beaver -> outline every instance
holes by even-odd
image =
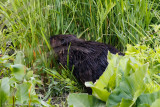
[[[74,65],[73,74],[79,81],[81,81],[83,85],[86,81],[90,81],[95,82],[102,74],[105,70],[108,65],[107,58],[108,51],[109,51],[114,54],[118,53],[120,55],[125,55],[118,50],[110,45],[102,43],[91,41],[86,41],[82,39],[78,39],[75,35],[53,35],[55,36],[51,36],[50,41],[51,46],[53,49],[57,57],[57,61],[63,65],[64,66],[68,65],[67,64],[67,57],[69,54],[69,69],[72,70],[72,68]]]

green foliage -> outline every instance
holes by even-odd
[[[33,75],[33,71],[30,70],[23,65],[21,64],[22,60],[24,60],[20,53],[22,52],[18,52],[18,54],[16,56],[14,63],[18,63],[20,64],[16,64],[12,65],[12,62],[10,66],[11,67],[4,67],[4,69],[6,69],[8,68],[10,72],[9,77],[3,77],[0,81],[0,105],[3,106],[27,105],[30,106],[37,105],[41,106],[41,104],[47,106],[49,106],[49,102],[48,104],[44,102],[42,103],[41,99],[38,99],[38,95],[36,95],[35,90],[35,85],[40,83],[38,79],[34,73]],[[0,63],[3,63],[4,56],[3,56],[1,61],[3,61]],[[19,60],[19,62],[17,58],[21,58]],[[3,71],[1,71],[2,73],[3,75]],[[9,59],[4,59],[7,60]],[[7,56],[6,58],[8,58]],[[5,62],[7,62],[6,60]]]
[[[87,94],[81,93],[79,94],[71,94],[68,98],[68,103],[69,107],[105,107],[105,103],[97,99],[93,96]]]
[[[0,3],[0,80],[1,87],[0,90],[0,102],[1,106],[9,104],[41,104],[47,106],[46,102],[39,101],[35,91],[35,84],[40,82],[35,74],[39,74],[43,85],[39,84],[39,93],[45,94],[44,100],[48,99],[51,95],[58,96],[70,92],[81,92],[82,90],[81,85],[76,80],[72,74],[72,71],[65,67],[60,70],[58,64],[53,64],[54,60],[50,45],[49,44],[49,39],[51,35],[60,34],[75,34],[80,38],[84,38],[87,40],[92,40],[111,44],[121,50],[125,48],[127,43],[137,45],[135,46],[127,45],[127,50],[126,55],[130,55],[122,59],[118,57],[113,57],[113,60],[110,60],[110,64],[107,69],[96,84],[86,83],[87,86],[92,87],[93,93],[94,96],[103,101],[107,102],[107,105],[118,105],[123,106],[128,105],[135,105],[135,103],[141,106],[157,106],[159,99],[157,98],[149,104],[141,100],[145,97],[141,97],[141,96],[148,93],[150,94],[160,90],[159,83],[160,83],[159,70],[160,68],[159,63],[160,29],[159,25],[160,21],[160,7],[159,0],[1,0]],[[80,97],[75,100],[81,100],[82,97],[88,98],[85,102],[93,98],[93,101],[100,101],[91,96],[78,94]],[[87,104],[91,105],[93,103],[89,101]],[[136,98],[141,102],[137,103]],[[73,99],[75,95],[69,98]],[[149,100],[150,96],[145,98]],[[143,77],[145,81],[141,81]],[[138,82],[141,86],[136,84]]]
[[[7,96],[5,92],[0,88],[0,105],[1,107],[4,106],[7,99]]]
[[[144,106],[144,107],[149,106],[153,107],[157,107],[159,106],[156,106],[160,104],[159,99],[160,101],[160,91],[152,93],[142,94],[137,100],[137,105]]]
[[[151,74],[155,74],[159,73],[160,62],[159,58],[160,60],[160,47],[158,46],[155,47],[155,49],[150,48],[149,46],[142,45],[130,46],[132,45],[127,45],[127,48],[126,55],[129,55],[134,57],[138,60],[143,63],[147,63],[148,61],[149,65],[150,71]]]
[[[82,85],[78,82],[69,69],[67,69],[63,68],[61,72],[61,74],[56,71],[57,70],[45,69],[45,73],[46,72],[52,76],[53,78],[52,82],[49,85],[49,90],[48,90],[46,98],[48,98],[48,96],[52,95],[56,96],[57,95],[62,95],[65,91],[65,93],[72,92],[82,92]]]
[[[21,84],[17,86],[17,90],[16,95],[18,99],[17,100],[17,104],[24,104],[25,101],[29,101],[29,89],[31,86],[31,84],[29,83],[24,83],[22,84]]]
[[[5,78],[1,80],[0,94],[0,105],[1,107],[5,105],[5,103],[7,100],[8,95],[10,91],[9,80],[9,78]]]
[[[11,69],[12,73],[14,76],[18,81],[22,81],[24,77],[25,73],[24,74],[25,70],[25,66],[20,64],[15,64],[17,65],[11,65]]]
[[[159,77],[155,72],[151,72],[154,70],[153,66],[149,66],[149,63],[146,63],[148,60],[145,62],[143,60],[144,57],[138,57],[138,55],[133,52],[138,52],[138,49],[133,48],[135,47],[129,46],[127,53],[130,55],[121,56],[110,54],[110,52],[108,56],[109,64],[106,70],[103,74],[94,84],[90,82],[87,82],[86,85],[87,86],[92,88],[92,95],[101,100],[105,102],[107,107],[115,107],[136,106],[140,106],[148,104],[147,101],[150,101],[149,105],[155,105],[159,104],[159,92],[160,88],[159,81],[152,77],[152,75],[156,75],[158,79]],[[145,55],[142,50],[142,54],[140,51],[139,54],[144,55]],[[146,96],[145,95],[147,96],[145,101],[142,99]]]

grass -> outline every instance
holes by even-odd
[[[46,95],[46,100],[52,93],[55,95],[59,95],[66,91],[69,92],[82,91],[82,88],[79,88],[79,85],[73,77],[66,73],[70,72],[67,68],[60,69],[57,64],[53,63],[52,58],[54,61],[52,50],[49,44],[49,40],[50,36],[58,34],[76,34],[78,38],[83,38],[87,40],[91,40],[110,44],[121,50],[125,51],[127,44],[145,44],[150,46],[154,48],[155,46],[159,45],[159,36],[155,29],[155,25],[160,25],[160,7],[159,0],[75,0],[10,0],[3,0],[0,4],[0,54],[4,55],[8,54],[7,49],[9,52],[12,48],[16,52],[20,50],[24,55],[25,60],[24,65],[34,70],[34,73],[40,75],[44,80],[44,87],[48,87],[47,91],[41,87]],[[13,43],[8,46],[9,42]],[[62,90],[56,90],[62,88]]]
[[[70,0],[66,1],[60,0],[47,0],[43,1],[39,0],[38,1],[32,0],[24,1],[22,0],[18,1],[14,0],[5,5],[1,3],[1,13],[7,18],[6,24],[11,27],[12,37],[13,41],[18,38],[18,42],[14,42],[15,47],[20,43],[25,49],[30,45],[31,47],[35,47],[37,43],[40,44],[44,43],[50,49],[49,43],[47,41],[51,35],[60,34],[75,34],[88,40],[95,40],[101,42],[109,43],[120,48],[124,48],[128,42],[129,43],[135,44],[139,42],[141,37],[146,36],[145,31],[148,31],[153,17],[158,18],[151,12],[156,10],[153,1],[144,0],[140,1],[136,0],[127,1],[129,0],[125,0],[116,1],[118,0],[111,1],[107,0],[97,1],[86,0],[80,1],[79,0],[75,1]],[[6,8],[10,6],[12,8]],[[11,32],[10,35],[11,37]]]

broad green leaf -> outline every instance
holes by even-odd
[[[28,71],[26,75],[26,79],[29,80],[31,76],[32,78],[33,75],[33,71]]]
[[[134,101],[122,98],[122,100],[119,106],[120,107],[130,107],[133,102]]]
[[[146,88],[145,79],[148,72],[148,64],[143,64],[138,61],[133,57],[126,56],[122,57],[117,55],[114,55],[109,53],[108,56],[109,64],[106,70],[95,84],[94,84],[87,82],[85,85],[92,88],[92,94],[97,98],[103,101],[106,101],[107,106],[111,107],[114,106],[119,106],[124,107],[122,106],[127,105],[132,106],[136,101],[139,96],[144,92]]]
[[[17,86],[16,99],[17,97],[16,104],[21,104],[28,103],[29,99],[29,97],[30,93],[29,93],[31,89],[30,90],[31,86],[31,83],[27,82],[24,83]]]
[[[20,64],[15,64],[17,65],[11,65],[10,68],[12,72],[13,75],[17,80],[22,81],[25,74],[25,66]]]
[[[157,92],[151,93],[141,94],[137,100],[136,103],[137,101],[137,105],[151,105],[149,106],[153,105],[153,106],[160,103],[158,102],[160,98],[160,91]]]
[[[160,98],[158,99],[156,99],[155,102],[152,103],[151,107],[156,107],[160,106]]]
[[[14,59],[14,64],[23,64],[24,62],[24,57],[22,52],[20,51],[18,51],[16,57],[15,61]]]
[[[5,106],[5,102],[7,101],[7,95],[1,87],[0,88],[0,106],[3,107]]]
[[[107,101],[108,98],[110,94],[110,88],[112,89],[113,87],[115,87],[115,84],[112,84],[112,82],[115,80],[116,77],[115,72],[117,68],[118,56],[117,55],[114,56],[109,53],[108,55],[108,59],[113,59],[109,61],[110,64],[108,66],[105,72],[103,73],[103,75],[99,78],[99,80],[97,80],[97,82],[93,85],[92,86],[91,85],[88,85],[88,87],[91,86],[92,89],[92,94],[97,97],[98,99],[101,99],[102,101]],[[107,86],[110,85],[110,88],[108,88],[109,90],[106,89]],[[111,86],[110,84],[112,84]],[[109,84],[109,83],[111,83]]]
[[[142,104],[138,105],[138,107],[150,107],[150,105],[146,104]]]
[[[93,96],[83,93],[76,94],[72,93],[74,94],[70,94],[68,98],[68,103],[69,107],[106,107],[105,104],[105,102],[103,102],[97,99]]]
[[[119,87],[118,87],[112,92],[107,101],[107,106],[111,107],[116,106],[121,104],[119,103],[123,100],[121,99],[128,100],[132,100],[133,95],[132,97],[131,92],[131,91],[129,86],[126,86],[126,84],[127,84],[125,80],[122,82],[121,82]],[[130,103],[126,105],[131,105],[131,103]]]
[[[9,79],[10,78],[6,77],[2,79],[1,84],[1,90],[2,90],[7,94],[11,93],[10,92],[10,88]]]
[[[147,72],[148,64],[141,65],[137,66],[138,65],[134,64],[134,60],[132,59],[127,63],[130,63],[131,66],[130,67],[131,71],[132,69],[136,72],[132,72],[128,75],[125,75],[125,73],[122,77],[122,80],[119,85],[120,86],[116,87],[114,91],[112,92],[107,101],[107,106],[112,107],[112,106],[121,105],[121,106],[125,104],[126,103],[126,105],[130,105],[131,106],[135,103],[136,99],[140,96],[140,94],[144,91],[145,87],[144,79]],[[130,102],[126,102],[126,100],[127,100]],[[123,62],[123,59],[120,61]]]

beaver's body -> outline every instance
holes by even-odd
[[[70,35],[57,35],[52,37],[51,36],[50,42],[51,40],[51,45],[55,52],[58,58],[58,62],[59,62],[64,66],[68,65],[67,64],[67,60],[68,50],[69,52],[69,68],[71,71],[73,64],[74,66],[73,74],[77,77],[76,78],[79,80],[83,83],[87,81],[91,81],[95,82],[102,74],[105,70],[108,65],[107,58],[108,51],[109,51],[114,54],[119,53],[120,55],[124,55],[123,54],[113,47],[109,45],[97,42],[89,41],[85,41],[81,39],[76,38],[76,36]],[[70,45],[70,49],[69,47]]]

